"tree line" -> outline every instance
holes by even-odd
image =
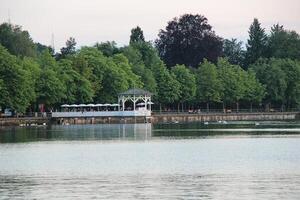
[[[28,32],[23,30],[20,26],[7,23],[0,24],[0,108],[11,108],[20,113],[37,111],[40,104],[45,105],[48,111],[58,108],[61,104],[86,103],[111,103],[116,102],[118,93],[122,92],[130,88],[143,88],[153,93],[153,99],[156,109],[169,108],[181,110],[191,107],[204,110],[233,108],[238,110],[242,108],[247,109],[258,108],[269,109],[273,107],[279,107],[283,110],[298,108],[300,103],[300,38],[297,32],[284,29],[282,25],[275,24],[272,28],[268,35],[255,18],[249,29],[249,38],[244,48],[242,41],[235,39],[223,39],[216,34],[204,16],[198,15],[185,14],[168,22],[167,26],[159,32],[158,37],[154,42],[146,41],[142,29],[138,27],[132,29],[129,44],[119,48],[116,43],[112,41],[97,43],[95,45],[76,48],[76,41],[72,37],[67,40],[65,47],[61,48],[60,52],[56,52],[50,47],[33,41]]]

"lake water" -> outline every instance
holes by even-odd
[[[45,127],[21,127],[0,129],[0,199],[223,199],[273,199],[300,199],[300,123],[296,121],[279,122],[256,122],[213,123],[206,125],[199,123],[171,124],[121,124],[53,126]]]

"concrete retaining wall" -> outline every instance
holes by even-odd
[[[38,125],[49,124],[50,122],[50,118],[44,117],[21,117],[17,118],[0,118],[0,126],[16,126],[25,125],[23,126],[32,125]]]
[[[45,123],[48,124],[87,124],[116,123],[141,123],[150,122],[154,123],[191,122],[198,122],[221,121],[250,121],[273,120],[300,120],[300,113],[294,112],[282,112],[278,113],[238,113],[224,114],[220,113],[214,114],[155,114],[150,117],[103,117],[69,118],[44,118],[40,117],[22,118],[0,118],[0,126],[7,126],[30,125],[41,125]]]
[[[200,122],[221,121],[252,121],[273,120],[292,120],[299,119],[299,113],[294,112],[296,113],[287,112],[285,113],[282,112],[278,113],[242,113],[220,114],[222,113],[214,114],[159,114],[153,115],[152,120],[153,123],[166,122],[176,122],[174,121],[183,122]]]

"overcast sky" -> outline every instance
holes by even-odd
[[[224,38],[237,38],[243,41],[247,40],[248,35],[247,31],[254,17],[258,18],[264,28],[269,31],[272,24],[277,23],[283,24],[286,29],[295,30],[300,33],[300,0],[190,0],[0,0],[0,22],[7,22],[9,17],[12,23],[20,25],[25,29],[29,31],[34,41],[49,45],[51,44],[51,34],[54,33],[55,48],[57,50],[64,46],[66,40],[71,36],[75,38],[79,46],[88,45],[92,45],[96,42],[115,40],[120,45],[128,44],[131,29],[138,25],[143,29],[146,40],[155,40],[159,30],[164,28],[168,21],[185,13],[201,14],[207,17],[209,22],[217,34]]]

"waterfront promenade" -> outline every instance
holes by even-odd
[[[300,119],[300,112],[246,112],[242,113],[153,113],[151,117],[88,117],[78,118],[74,117],[62,118],[52,118],[49,114],[42,117],[22,117],[0,118],[0,126],[32,126],[37,125],[60,124],[90,124],[113,123],[144,123],[148,122],[155,123],[167,123],[190,122],[200,122],[223,121],[252,121],[275,120],[295,120]]]

